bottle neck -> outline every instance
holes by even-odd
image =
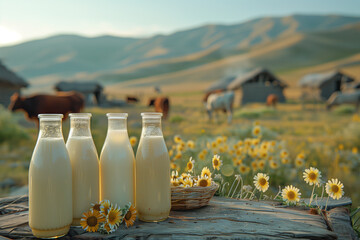
[[[143,119],[142,124],[143,124],[142,135],[144,137],[156,136],[160,136],[162,137],[163,135],[161,127],[161,119]]]
[[[127,119],[125,118],[109,118],[108,121],[108,132],[114,130],[122,130],[127,131]]]
[[[44,119],[40,119],[39,130],[39,138],[63,138],[62,131],[62,123],[61,119],[55,120]]]
[[[71,117],[70,122],[70,128],[69,137],[75,137],[73,136],[82,137],[91,137],[90,122],[90,117],[88,118],[81,117],[77,118],[75,117]]]

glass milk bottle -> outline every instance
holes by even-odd
[[[35,237],[42,238],[53,238],[62,236],[68,233],[73,216],[72,215],[72,171],[69,157],[62,134],[62,114],[39,114],[39,133],[36,145],[31,159],[29,171],[29,225]]]
[[[137,208],[140,220],[148,222],[155,222],[164,220],[168,218],[171,206],[170,177],[170,161],[168,152],[166,147],[161,128],[161,113],[141,113],[142,117],[143,125],[142,133],[136,156],[136,208]]]
[[[90,126],[91,113],[74,113],[69,115],[70,117],[70,131],[66,145],[69,155],[72,167],[73,211],[73,225],[80,225],[80,219],[82,218],[82,214],[90,209],[92,203],[99,202],[99,163],[97,151],[91,135]]]
[[[127,113],[107,113],[108,121],[108,131],[102,150],[100,158],[100,200],[110,200],[111,203],[116,204],[121,207],[123,207],[130,202],[134,204],[135,198],[135,160],[133,150],[130,143],[127,130]]]

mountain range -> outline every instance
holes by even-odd
[[[294,15],[284,17],[264,17],[233,25],[222,25],[212,24],[177,32],[167,35],[158,35],[148,38],[128,38],[111,36],[89,37],[74,35],[59,35],[0,48],[0,59],[7,65],[31,82],[48,77],[53,80],[66,79],[97,80],[107,84],[126,82],[137,79],[141,79],[184,71],[191,71],[197,69],[205,69],[210,65],[222,72],[211,77],[221,77],[229,66],[234,72],[239,65],[242,70],[256,66],[263,66],[278,72],[325,63],[349,57],[360,52],[360,17],[356,17],[333,15],[316,16],[312,15]]]

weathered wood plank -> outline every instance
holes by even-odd
[[[342,208],[338,207],[340,208],[335,208],[329,211],[327,215],[327,217],[331,225],[332,229],[334,229],[334,232],[338,235],[338,239],[358,239],[356,234],[352,227],[348,209],[343,207]]]
[[[168,239],[205,239],[209,238],[226,239],[232,238],[245,239],[332,239],[337,239],[337,233],[329,230],[326,222],[321,215],[311,215],[308,210],[283,206],[276,202],[271,202],[240,200],[214,197],[208,206],[197,210],[181,211],[172,211],[169,218],[165,221],[158,223],[150,223],[136,222],[134,227],[127,229],[122,226],[118,229],[116,233],[108,235],[103,235],[95,233],[85,233],[80,227],[72,227],[69,233],[64,239]],[[9,214],[0,215],[0,235],[10,238],[32,238],[31,230],[28,225],[28,214],[25,203],[23,211]],[[7,204],[12,201],[10,199],[0,201]],[[21,208],[21,204],[15,202],[14,205]],[[12,208],[11,204],[6,207]]]
[[[351,199],[347,197],[344,197],[338,200],[335,200],[331,198],[329,198],[327,205],[327,210],[329,210],[337,207],[348,206],[352,205],[352,201]],[[325,209],[326,204],[327,200],[327,197],[322,198],[324,199],[318,198],[313,199],[312,203],[310,203],[314,206],[317,206],[321,208],[321,209]],[[306,205],[308,205],[310,200],[309,198],[305,198],[301,200],[304,201]]]

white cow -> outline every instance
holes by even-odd
[[[229,91],[227,92],[217,93],[213,93],[209,95],[206,102],[205,101],[205,106],[207,110],[210,121],[212,118],[212,113],[213,111],[222,110],[227,113],[228,117],[228,123],[230,124],[232,120],[232,114],[234,98],[234,93],[233,91]]]
[[[336,92],[331,95],[327,101],[327,108],[328,110],[332,108],[331,107],[342,104],[355,104],[356,108],[356,110],[358,110],[360,102],[360,91],[353,91],[355,92],[347,93]]]

